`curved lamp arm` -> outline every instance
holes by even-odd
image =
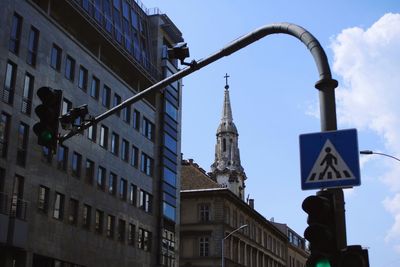
[[[368,155],[375,154],[385,156],[391,158],[400,162],[400,159],[394,156],[388,154],[377,152],[376,152],[369,150],[364,150],[360,151],[360,154]]]

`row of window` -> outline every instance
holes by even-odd
[[[87,0],[75,0],[83,9],[86,12],[93,18],[95,23],[105,30],[106,33],[108,34],[132,56],[138,61],[142,63],[146,68],[150,69],[151,65],[148,60],[147,29],[145,18],[145,14],[142,12],[140,13],[130,6],[129,2],[125,0],[97,0],[93,1]]]
[[[115,229],[117,220],[115,216],[110,214],[105,214],[101,209],[95,209],[88,204],[82,203],[81,212],[81,226],[89,231],[94,223],[94,230],[97,234],[101,234],[105,233],[108,238],[117,240],[124,243],[126,239],[129,245],[135,245],[135,225],[131,223],[128,223],[128,228],[125,220],[121,218],[118,219],[118,224],[117,229]],[[54,192],[54,199],[52,217],[63,222],[65,215],[67,215],[67,221],[69,224],[77,226],[78,224],[78,219],[80,211],[80,204],[78,200],[73,198],[69,198],[68,205],[67,214],[65,212],[65,195],[59,192]],[[39,185],[38,202],[38,210],[44,214],[48,214],[49,208],[50,189],[47,186]],[[150,251],[151,247],[151,232],[139,227],[138,231],[137,242],[137,247],[146,251]]]
[[[10,61],[9,61],[6,68],[5,85],[3,92],[3,101],[12,104],[13,95],[9,89],[15,87],[16,71],[16,65]],[[26,72],[24,82],[23,99],[21,107],[21,112],[29,115],[31,112],[32,94],[33,90],[34,76]],[[150,139],[154,139],[154,125],[148,119],[143,116],[142,121],[142,127],[140,127],[140,113],[136,109],[134,112],[134,125],[136,129],[142,129],[142,134]],[[9,115],[3,113],[0,122],[3,127],[0,128],[0,144],[1,156],[4,158],[7,150],[7,136],[9,127]],[[153,159],[144,153],[142,153],[140,169],[146,174],[151,176],[153,172]],[[130,148],[128,140],[122,139],[121,144],[121,159],[126,162],[129,162]],[[99,144],[106,149],[108,148],[108,131],[109,133],[108,127],[102,125],[100,131]],[[113,132],[111,136],[111,152],[115,155],[119,156],[119,136],[117,133]],[[132,144],[131,161],[131,165],[138,168],[138,149]],[[88,138],[93,141],[96,142],[97,135],[96,126],[93,126],[88,129]],[[64,98],[62,110],[64,115],[72,107],[72,103]],[[26,137],[27,133],[27,125],[23,124],[21,127],[20,132]],[[26,148],[28,138],[19,138],[25,142],[20,145]],[[25,153],[22,158],[22,161],[25,162],[24,157]],[[24,166],[25,163],[21,164]]]
[[[121,158],[125,162],[130,162],[130,165],[136,168],[140,167],[140,171],[150,176],[154,175],[153,174],[154,164],[154,160],[144,152],[141,152],[140,161],[140,166],[139,165],[139,152],[138,148],[134,145],[130,145],[129,141],[120,137],[119,133],[113,132],[112,133],[109,141],[109,128],[102,124],[99,131],[99,145],[105,149],[110,149],[110,152],[116,156]],[[87,132],[87,136],[90,141],[96,142],[97,136],[97,124],[88,128]],[[143,121],[147,121],[146,120],[143,116]]]
[[[258,266],[273,267],[283,266],[283,265],[268,255],[265,254],[261,251],[256,248],[246,244],[237,240],[233,240],[231,243],[232,237],[225,241],[224,252],[225,258],[230,258],[233,262],[252,267]],[[198,256],[203,257],[216,256],[212,254],[211,247],[211,237],[207,236],[202,236],[197,239],[198,245]]]
[[[12,20],[9,44],[9,51],[19,56],[22,30],[23,18],[18,13],[14,13]],[[34,67],[35,67],[37,58],[39,38],[39,30],[32,26],[31,25],[29,32],[26,59],[26,63]]]
[[[271,235],[262,230],[262,226],[257,226],[255,222],[248,219],[244,220],[244,215],[240,214],[239,218],[236,210],[233,210],[232,218],[230,215],[230,209],[227,207],[225,207],[225,222],[234,228],[238,227],[245,224],[249,226],[240,230],[243,234],[247,236],[256,242],[262,245],[279,257],[284,258],[286,257],[285,252],[285,248],[284,244],[275,238]],[[200,203],[198,206],[198,217],[199,221],[204,222],[208,222],[212,220],[212,212],[210,203]]]
[[[122,113],[122,120],[126,123],[130,124],[132,120],[132,124],[133,128],[141,132],[147,139],[154,141],[154,125],[150,120],[145,117],[141,120],[139,111],[135,109],[131,112],[131,106],[126,106],[121,112],[117,112],[116,115],[120,118]],[[109,108],[119,105],[122,101],[121,96],[116,93],[114,93],[112,98],[112,89],[104,83],[101,93],[101,102],[104,107]],[[54,43],[53,45],[50,57],[50,66],[59,72],[61,69],[62,49]],[[69,81],[74,81],[76,60],[67,54],[65,64],[65,71],[64,75]],[[80,65],[78,75],[78,87],[86,93],[88,89],[88,71],[84,66]],[[92,75],[90,84],[89,93],[91,97],[97,100],[99,99],[100,87],[100,80],[94,75]]]
[[[2,100],[12,106],[14,95],[17,70],[17,65],[9,60],[6,70],[5,81],[2,97]],[[19,14],[14,13],[12,21],[12,26],[10,34],[9,50],[18,56],[22,30],[22,18]],[[31,105],[34,80],[32,74],[26,73],[25,78],[23,92],[23,101],[21,109],[25,113],[29,115],[31,112]],[[141,131],[144,136],[151,140],[154,140],[154,124],[144,117],[142,123],[142,127],[140,127],[140,113],[134,109],[132,122],[134,128]],[[36,66],[36,57],[38,49],[39,35],[39,31],[33,25],[29,35],[28,48],[28,64]],[[101,98],[102,105],[107,108],[113,107],[121,103],[121,97],[115,92],[111,100],[111,88],[104,83],[102,91]],[[50,66],[60,73],[62,62],[62,50],[59,45],[53,44],[50,54]],[[76,62],[74,58],[67,54],[65,60],[64,77],[73,82],[75,78]],[[88,70],[80,64],[78,74],[78,87],[86,92],[88,88]],[[91,79],[89,94],[95,99],[99,100],[100,81],[94,74]],[[122,120],[129,124],[131,120],[131,112],[130,105],[122,110]],[[117,116],[121,116],[121,112],[117,112]]]
[[[29,133],[29,126],[23,122],[20,122],[18,127],[17,140],[17,147],[16,145],[17,150],[16,163],[20,166],[24,167],[26,164]],[[8,150],[9,146],[10,134],[11,120],[11,116],[5,112],[1,112],[0,117],[0,157],[5,158],[7,157]]]
[[[87,158],[84,165],[85,173],[85,181],[89,184],[93,184],[95,179],[97,188],[114,196],[118,196],[121,200],[127,201],[131,204],[140,208],[146,212],[151,213],[152,211],[152,202],[153,196],[149,193],[141,189],[139,192],[139,203],[137,200],[137,186],[131,182],[128,189],[128,180],[122,177],[119,178],[119,184],[118,181],[118,175],[110,171],[107,178],[107,172],[106,168],[100,165],[97,168],[97,173],[95,177],[95,163],[91,159]],[[69,149],[66,146],[60,145],[57,152],[57,168],[64,171],[67,171]],[[82,155],[75,151],[72,154],[72,160],[71,169],[72,175],[78,178],[82,177],[82,161],[83,163]],[[47,149],[43,149],[43,159],[48,162],[51,162],[51,154]]]

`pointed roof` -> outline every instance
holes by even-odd
[[[222,114],[222,116],[220,124],[217,130],[217,135],[218,135],[225,132],[230,132],[235,134],[238,135],[238,132],[236,127],[234,123],[233,124],[233,119],[231,105],[229,93],[229,86],[227,83],[225,87],[224,100]]]

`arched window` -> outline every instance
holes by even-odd
[[[226,140],[224,137],[223,142],[223,152],[227,151],[226,150]]]

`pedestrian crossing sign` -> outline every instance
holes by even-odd
[[[301,176],[301,182],[302,190],[329,188],[342,188],[356,186],[360,185],[359,148],[358,150],[357,129],[348,129],[346,130],[331,131],[305,134],[300,135],[300,154]]]

